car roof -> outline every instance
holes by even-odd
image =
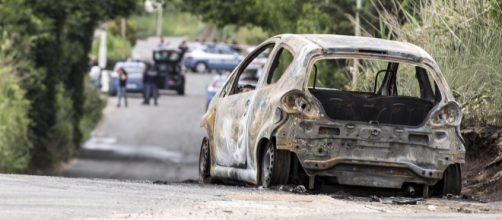
[[[407,57],[412,56],[415,58],[425,58],[430,60],[434,60],[426,51],[419,47],[410,43],[376,38],[356,36],[339,35],[317,34],[285,34],[279,36],[282,38],[302,38],[319,47],[324,51],[328,52],[350,52],[359,51],[384,52],[389,52],[396,55]]]

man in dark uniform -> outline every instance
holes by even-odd
[[[150,100],[153,96],[154,104],[154,105],[158,106],[158,98],[159,94],[158,89],[159,78],[160,78],[158,73],[149,62],[148,64],[147,62],[145,70],[143,74],[144,92],[144,100],[143,104],[145,105],[149,105],[150,104]]]

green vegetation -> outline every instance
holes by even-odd
[[[91,88],[88,78],[86,80],[84,90],[84,95],[86,98],[83,104],[83,109],[84,115],[80,121],[79,127],[80,131],[83,135],[82,139],[85,140],[89,138],[92,131],[101,118],[101,111],[106,105],[106,100],[100,98],[99,92]]]
[[[354,34],[354,29],[352,23],[356,9],[356,5],[354,0],[285,0],[278,1],[260,0],[225,1],[217,0],[184,0],[177,3],[181,9],[199,16],[202,20],[216,25],[222,28],[230,24],[242,27],[250,26],[259,27],[271,35],[285,33],[323,33]],[[364,1],[360,13],[362,17],[361,21],[363,29],[370,34],[378,33],[379,29],[379,25],[378,12],[373,1]],[[394,1],[386,1],[381,4],[387,8],[392,8],[395,6]],[[401,0],[401,4],[405,5],[409,4],[407,0]]]
[[[178,8],[181,6],[169,4],[165,10],[162,22],[162,36],[182,36],[192,40],[200,39],[199,40],[211,41],[215,39],[219,41],[230,41],[235,40],[238,42],[245,44],[256,44],[267,38],[268,34],[258,27],[248,26],[239,27],[235,25],[228,25],[218,28],[214,24],[202,22],[200,18],[197,16],[187,12],[180,12]],[[129,22],[134,30],[138,39],[150,37],[156,35],[156,31],[157,13],[139,13],[130,17]]]
[[[162,32],[163,36],[186,36],[193,39],[197,38],[202,35],[207,28],[207,26],[200,21],[197,17],[189,13],[180,12],[176,9],[172,8],[167,8],[167,11],[164,12],[162,24]],[[132,24],[136,29],[138,34],[137,37],[140,38],[144,38],[154,36],[156,36],[156,31],[157,13],[141,13],[130,18]]]
[[[30,157],[29,152],[31,145],[28,139],[28,132],[29,120],[27,116],[29,103],[24,97],[24,91],[19,85],[19,79],[10,73],[16,73],[15,66],[7,65],[5,61],[7,58],[2,54],[0,57],[0,81],[0,171],[9,172],[17,172],[24,171],[27,166],[28,166]]]
[[[113,61],[106,64],[111,64],[115,61],[123,60],[130,57],[133,45],[128,39],[122,37],[122,36],[114,34],[113,32],[108,32],[106,37],[107,57],[108,60]],[[92,44],[92,57],[97,59],[99,52],[100,37],[96,37]]]
[[[70,1],[42,0],[38,1],[26,0],[0,0],[0,146],[0,172],[25,172],[31,170],[35,172],[48,169],[69,158],[81,143],[99,117],[103,105],[96,94],[87,91],[85,87],[85,75],[88,70],[88,58],[95,29],[101,21],[129,15],[141,1],[128,0],[90,1],[92,0]]]

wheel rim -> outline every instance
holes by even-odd
[[[197,72],[204,72],[206,71],[206,67],[204,63],[198,63],[196,66],[196,67]]]
[[[210,164],[209,163],[209,148],[208,144],[207,139],[205,139],[202,144],[201,150],[199,158],[199,173],[200,181],[203,182],[204,182],[207,177],[209,177],[209,169],[208,169]]]
[[[272,181],[272,176],[274,164],[275,155],[274,154],[274,149],[270,147],[268,147],[264,154],[262,161],[262,185],[265,187],[269,187]]]

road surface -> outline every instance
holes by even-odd
[[[197,178],[198,167],[198,157],[201,141],[205,131],[199,126],[200,118],[205,110],[205,90],[213,75],[207,74],[187,74],[186,96],[179,96],[172,92],[164,92],[159,101],[159,106],[141,106],[142,98],[141,94],[130,94],[128,108],[116,108],[116,97],[109,98],[102,120],[93,133],[92,138],[83,145],[76,158],[63,166],[60,173],[62,176],[73,177],[104,178],[138,180],[150,180],[177,181]]]
[[[0,219],[219,219],[360,219],[472,219],[476,218],[489,219],[502,219],[501,202],[488,204],[430,199],[415,205],[397,205],[359,200],[336,199],[328,195],[307,195],[247,187],[177,183],[169,184],[155,184],[145,181],[140,182],[107,180],[34,176],[8,175],[2,174],[0,178]]]

